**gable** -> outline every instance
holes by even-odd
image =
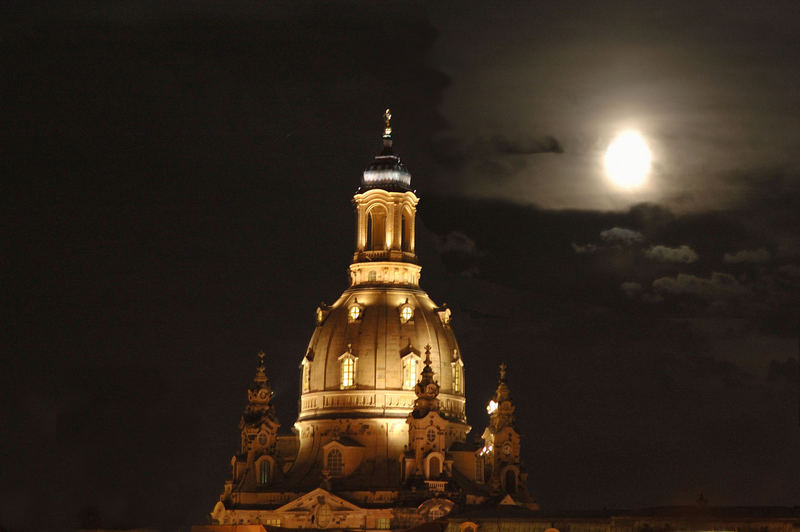
[[[317,488],[280,507],[275,510],[277,512],[286,512],[309,511],[322,504],[328,504],[334,511],[358,511],[363,510],[359,507],[342,498],[337,496],[322,488]]]

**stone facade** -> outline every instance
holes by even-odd
[[[316,311],[316,326],[306,350],[299,362],[300,410],[291,436],[280,436],[262,353],[241,422],[241,449],[231,460],[233,472],[210,516],[216,525],[258,524],[285,528],[400,529],[440,519],[454,511],[472,505],[505,502],[527,508],[537,507],[528,493],[520,461],[519,436],[513,426],[513,407],[503,369],[495,398],[503,415],[492,413],[481,441],[466,441],[471,428],[466,422],[464,362],[450,323],[450,310],[434,302],[419,286],[421,268],[415,252],[416,209],[419,199],[410,187],[411,176],[392,150],[391,128],[387,119],[382,152],[371,162],[353,199],[357,223],[356,248],[350,268],[350,285],[332,305],[321,304]]]

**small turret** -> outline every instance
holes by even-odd
[[[508,495],[512,503],[522,505],[530,509],[539,508],[527,492],[527,475],[521,465],[521,440],[514,423],[515,406],[511,398],[511,392],[507,382],[507,367],[504,363],[499,366],[498,386],[487,406],[489,417],[489,423],[482,436],[484,445],[481,453],[484,459],[487,482],[495,493]]]
[[[440,387],[438,383],[433,378],[434,373],[431,367],[430,351],[431,346],[427,344],[425,350],[426,358],[424,361],[424,367],[421,373],[421,378],[416,385],[414,389],[417,398],[414,403],[414,409],[412,413],[415,417],[424,417],[429,411],[438,411],[440,407],[440,403],[438,398]]]
[[[507,384],[506,377],[507,367],[505,363],[499,365],[499,372],[498,385],[494,395],[487,406],[487,411],[490,416],[490,424],[495,432],[506,426],[514,426],[514,416],[515,406],[512,401],[511,396],[510,389]]]
[[[271,403],[273,391],[266,375],[265,364],[265,355],[262,351],[258,356],[258,363],[255,376],[251,385],[248,390],[248,403],[245,408],[240,423],[240,427],[242,439],[242,453],[247,453],[256,450],[266,451],[274,448],[277,431],[280,425],[277,418],[274,407]]]

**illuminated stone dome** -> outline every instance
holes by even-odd
[[[318,324],[309,344],[307,354],[303,361],[303,386],[299,420],[342,415],[361,417],[386,417],[405,418],[411,410],[415,397],[414,388],[423,367],[426,349],[430,350],[431,366],[441,387],[440,399],[443,413],[464,422],[464,391],[463,368],[457,342],[449,323],[450,310],[439,306],[423,291],[416,287],[375,282],[351,287],[330,307],[322,306],[318,309]]]
[[[357,216],[357,241],[350,272],[351,285],[331,306],[321,305],[317,310],[317,324],[302,362],[302,390],[299,421],[340,416],[405,418],[411,410],[415,396],[413,389],[419,377],[425,353],[429,350],[435,377],[441,387],[442,412],[458,422],[465,422],[463,366],[457,342],[450,326],[450,311],[434,302],[419,286],[420,270],[415,252],[415,219],[418,197],[404,185],[410,184],[410,176],[394,155],[385,155],[391,147],[390,111],[385,112],[384,151],[364,174],[366,182],[369,172],[383,175],[368,186],[362,186],[353,198]]]

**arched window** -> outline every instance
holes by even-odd
[[[407,252],[406,224],[407,225],[405,212],[401,217],[400,245],[400,249]]]
[[[429,459],[429,478],[434,479],[439,477],[441,473],[441,463],[438,457],[434,456]]]
[[[311,384],[310,363],[306,361],[303,363],[302,386],[303,393],[310,391]]]
[[[404,210],[402,216],[402,227],[401,231],[402,237],[402,251],[411,251],[412,220],[412,215],[408,210]]]
[[[386,227],[387,213],[385,208],[381,206],[376,206],[371,209],[367,215],[367,242],[366,249],[378,251],[384,250],[386,246]]]
[[[267,459],[262,459],[259,464],[259,485],[265,486],[269,484],[270,476],[270,463]]]
[[[455,361],[452,365],[452,373],[453,389],[454,393],[461,393],[462,390],[461,375],[462,370],[460,364]]]
[[[510,469],[506,471],[505,478],[505,489],[507,493],[515,493],[516,489],[516,474],[514,470]]]
[[[482,455],[475,458],[475,481],[479,483],[484,483],[484,464]]]
[[[373,233],[373,225],[372,214],[368,212],[367,217],[366,236],[365,249],[369,250],[372,249]]]
[[[370,282],[374,282],[376,281],[377,273],[375,270],[371,270],[368,274],[368,281]]]
[[[327,458],[327,464],[329,472],[332,476],[341,476],[343,471],[343,459],[341,451],[337,449],[333,449],[328,452]]]
[[[418,359],[414,356],[407,356],[403,361],[403,388],[409,390],[414,389],[417,377]]]
[[[350,357],[347,357],[342,360],[341,367],[341,387],[346,388],[354,386],[355,363],[354,359]]]

